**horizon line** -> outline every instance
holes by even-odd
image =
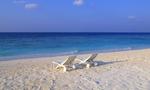
[[[150,32],[0,32],[1,33],[150,33]]]

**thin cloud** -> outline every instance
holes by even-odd
[[[37,9],[39,5],[36,3],[32,3],[28,2],[25,0],[14,0],[13,3],[18,4],[19,4],[23,5],[25,9],[34,10],[32,9]]]
[[[73,5],[80,6],[84,4],[84,0],[76,0],[72,3],[75,4]]]
[[[136,16],[128,16],[128,19],[136,19]]]
[[[27,3],[29,4],[25,4],[24,8],[25,6],[25,9],[37,9],[39,5],[35,3]]]
[[[25,4],[27,2],[24,0],[14,0],[13,3],[18,4]]]

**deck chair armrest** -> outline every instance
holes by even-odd
[[[82,59],[76,58],[77,61],[83,62]]]
[[[55,64],[60,65],[60,63],[52,61],[54,62],[51,63]]]
[[[79,59],[78,57],[77,61],[81,62],[78,64],[82,64],[86,62],[82,59]]]

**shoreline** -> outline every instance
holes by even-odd
[[[63,52],[58,54],[43,54],[29,55],[14,56],[7,57],[4,57],[0,58],[0,62],[3,61],[11,61],[23,59],[30,59],[41,58],[56,57],[63,56],[78,55],[90,54],[95,53],[101,54],[102,53],[110,53],[119,52],[132,51],[141,50],[145,50],[150,49],[150,48],[140,48],[138,49],[122,49],[118,50],[120,49],[112,50],[102,50],[104,51],[100,50],[96,50],[90,51],[80,52],[74,53],[70,54],[72,53],[68,54],[70,53],[66,54],[65,53],[67,52]]]

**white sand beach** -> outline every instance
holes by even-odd
[[[9,61],[0,61],[0,90],[150,90],[150,49],[144,49],[142,50],[137,50],[125,51],[106,53],[99,53],[99,54],[95,59],[95,61],[99,62],[101,64],[98,66],[89,68],[89,69],[83,68],[85,69],[79,69],[63,73],[64,72],[57,71],[52,63],[52,61],[56,61],[58,60],[63,61],[68,56],[47,57],[38,58],[24,59]],[[85,57],[85,58],[89,55],[87,54],[83,55],[78,56],[80,57]]]

